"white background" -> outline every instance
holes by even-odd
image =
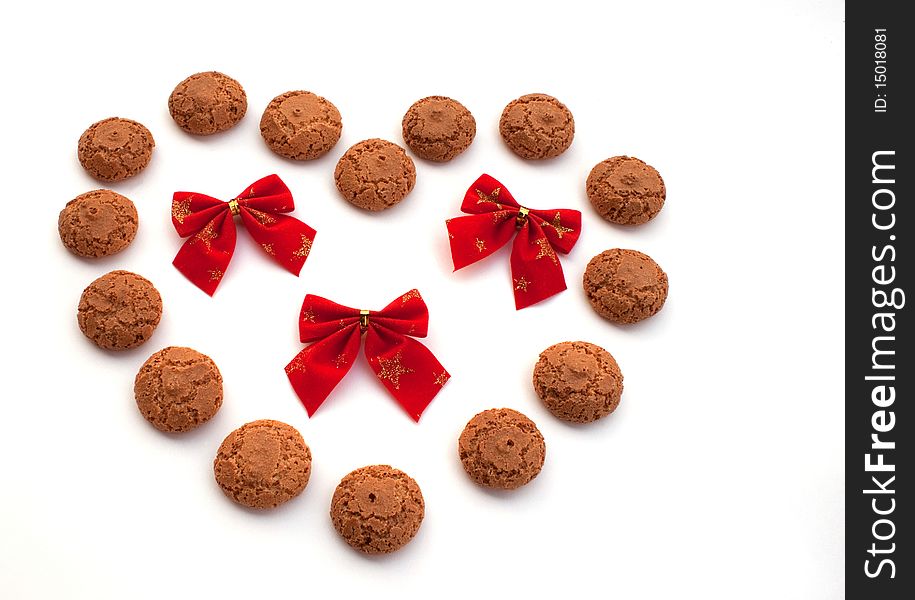
[[[838,598],[844,594],[843,355],[844,5],[838,1],[760,2],[462,3],[358,6],[239,4],[90,3],[4,8],[2,122],[3,203],[2,392],[0,399],[0,598],[314,597],[413,598],[425,597]],[[420,288],[432,312],[428,345],[454,376],[416,426],[359,362],[312,420],[307,418],[282,369],[299,349],[295,318],[308,291],[357,307],[379,308],[412,286]],[[577,207],[585,217],[581,241],[563,262],[569,290],[519,313],[513,309],[507,251],[452,274],[444,220],[457,214],[466,187],[485,170],[531,207]],[[214,299],[192,286],[169,264],[181,243],[169,221],[170,193],[181,188],[229,199],[259,177],[276,172],[296,196],[296,215],[319,231],[300,279],[277,267],[240,231],[237,253]],[[340,199],[333,185],[333,166],[348,146],[368,137],[400,142],[400,119],[412,101],[434,93],[458,98],[477,117],[478,135],[468,152],[445,166],[417,161],[417,186],[402,204],[380,215],[361,212]],[[143,174],[111,187],[135,200],[142,223],[136,240],[124,253],[95,262],[70,256],[57,239],[56,216],[67,200],[98,186],[76,162],[76,141],[89,123],[114,115],[137,119],[151,128],[158,146]],[[299,428],[314,454],[313,476],[303,495],[272,512],[250,512],[226,500],[212,478],[212,459],[221,440],[235,427],[258,418],[281,419]],[[348,548],[333,530],[327,512],[334,486],[351,468],[387,462],[408,472],[421,484],[428,510],[418,537],[394,556],[367,558]],[[189,345],[212,356],[224,373],[226,402],[214,421],[187,435],[163,435],[143,421],[132,398],[133,375],[151,353],[167,345]],[[554,420],[534,395],[529,378],[539,352],[555,342],[580,338],[612,351],[626,376],[622,405],[611,417],[586,427]],[[536,481],[513,494],[491,493],[471,484],[457,459],[456,440],[465,422],[479,410],[505,406],[521,409],[538,423],[547,441],[547,463]],[[119,355],[98,350],[80,334],[74,316],[81,291],[95,277],[120,267],[148,276],[163,294],[165,316],[149,344]],[[661,314],[635,327],[615,327],[592,312],[579,286],[590,257],[611,247],[636,248],[653,256],[670,276],[670,297]],[[334,101],[344,117],[343,139],[321,160],[299,164],[273,155],[259,138],[258,121],[270,98],[290,89],[309,89]],[[594,163],[619,153],[637,156],[658,168],[668,187],[667,205],[653,223],[629,229],[609,225],[592,212],[583,181]],[[550,162],[523,162],[508,151],[498,135],[498,117],[507,101],[530,91],[554,94],[574,111],[577,135],[570,151]],[[167,114],[167,95],[188,74],[214,68],[237,78],[247,90],[250,112],[226,134],[196,139],[178,129]]]

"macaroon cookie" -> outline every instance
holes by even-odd
[[[214,470],[216,481],[227,497],[244,506],[255,509],[267,509],[276,507],[290,500],[301,493],[308,483],[311,471],[312,457],[310,450],[297,430],[288,424],[273,420],[259,420],[246,424],[229,434],[221,444],[214,462]]]
[[[576,423],[590,423],[611,414],[619,405],[623,388],[623,376],[615,359],[608,351],[594,344],[578,341],[569,341],[552,345],[541,353],[533,371],[533,386],[537,395],[554,416],[564,421]]]
[[[342,133],[342,118],[336,106],[328,100],[309,91],[290,91],[278,96],[271,101],[263,113],[260,124],[261,135],[269,148],[277,154],[295,160],[311,160],[321,157],[334,147]]]
[[[245,91],[239,82],[224,74],[214,71],[192,74],[179,83],[172,92],[168,101],[169,112],[177,125],[186,132],[195,135],[209,135],[226,130],[234,126],[245,116],[247,109],[247,99]]]
[[[510,102],[504,109],[501,116],[499,126],[500,133],[505,143],[516,155],[529,160],[539,160],[552,158],[560,155],[569,148],[574,138],[575,126],[571,111],[559,100],[551,96],[540,93],[524,95]]]
[[[368,211],[380,211],[390,208],[403,200],[415,186],[416,174],[415,165],[403,148],[391,142],[377,138],[362,141],[349,148],[339,160],[334,173],[335,183],[342,197],[354,205]]]
[[[58,221],[58,233],[63,244],[71,253],[88,258],[97,258],[112,255],[124,249],[134,240],[138,227],[138,215],[134,203],[128,198],[108,189],[99,189],[82,194],[67,203],[60,213]]]
[[[405,114],[402,121],[402,130],[404,141],[413,153],[422,159],[437,162],[448,162],[466,150],[473,141],[476,131],[476,123],[474,117],[466,107],[456,100],[442,96],[429,96],[414,103]]]
[[[602,161],[593,167],[586,181],[586,191],[591,204],[600,216],[610,222],[622,225],[637,225],[645,223],[654,218],[663,207],[666,197],[666,188],[663,180],[656,169],[637,158],[626,156],[616,156]]]
[[[366,554],[384,554],[396,551],[412,540],[418,531],[424,517],[424,499],[419,486],[409,475],[388,465],[374,465],[360,468],[348,473],[339,483],[332,497],[330,515],[334,528],[351,547]]]
[[[535,423],[522,413],[508,408],[486,410],[476,415],[468,422],[459,438],[458,451],[463,466],[469,477],[476,483],[485,487],[512,490],[527,484],[539,474],[544,463],[546,450],[544,439]]]
[[[661,310],[667,298],[668,292],[668,276],[650,256],[636,250],[620,249],[609,249],[593,257],[587,266],[583,278],[583,287],[586,295],[594,310],[603,317],[615,323],[622,324],[636,323],[652,316]]]
[[[141,345],[151,337],[161,319],[162,311],[162,300],[158,291],[150,281],[139,275],[125,270],[115,270],[100,277],[91,283],[83,292],[78,305],[77,322],[83,334],[101,348],[109,350],[127,350]]]
[[[223,402],[223,380],[219,370],[211,358],[191,348],[171,346],[154,353],[142,366],[135,379],[134,389],[135,399],[140,413],[157,429],[167,432],[183,432],[191,430],[210,420],[219,410]]]
[[[136,175],[149,164],[155,144],[152,134],[145,126],[138,122],[124,118],[112,117],[92,124],[80,137],[78,145],[78,159],[86,171],[95,178],[107,182],[119,181]]]

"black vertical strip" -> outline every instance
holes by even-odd
[[[846,352],[846,597],[876,599],[915,598],[912,520],[913,498],[899,489],[912,489],[913,433],[911,403],[915,402],[915,367],[911,352],[913,331],[910,302],[914,303],[912,248],[915,226],[911,204],[912,153],[907,148],[914,131],[910,114],[915,106],[907,90],[911,88],[913,24],[902,16],[903,2],[848,2],[846,9]]]

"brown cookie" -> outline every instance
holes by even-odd
[[[134,203],[127,198],[111,190],[100,189],[85,193],[68,202],[59,214],[58,227],[60,238],[65,247],[73,253],[82,257],[95,258],[112,255],[126,248],[135,237],[138,226],[138,216]]]
[[[227,497],[242,505],[256,509],[273,508],[288,501],[302,492],[308,483],[311,471],[312,455],[300,434],[293,426],[274,420],[259,420],[246,424],[229,434],[221,444],[214,462],[215,479]]]
[[[136,376],[134,389],[137,406],[144,417],[159,430],[169,432],[184,432],[195,428],[211,419],[221,407],[223,400],[223,380],[218,368],[211,358],[192,349],[184,347],[168,347],[153,354],[144,364]]]
[[[416,175],[415,166],[412,160],[400,146],[382,139],[369,139],[360,142],[348,149],[338,162],[334,174],[336,185],[340,193],[346,200],[359,207],[371,211],[379,211],[392,207],[403,199],[414,188]]]
[[[101,348],[111,350],[125,350],[139,346],[149,339],[159,323],[162,312],[162,302],[160,294],[150,281],[132,272],[116,269],[96,279],[83,291],[78,308],[77,318],[79,326],[84,335]]]
[[[543,94],[528,94],[510,102],[503,111],[499,125],[500,133],[504,141],[513,152],[522,158],[532,160],[554,158],[568,149],[573,140],[575,129],[573,116],[567,107],[554,97]]]
[[[281,156],[297,160],[312,160],[322,156],[332,149],[339,139],[342,131],[342,120],[338,109],[328,100],[311,92],[305,91],[291,91],[280,95],[273,99],[264,111],[260,124],[261,135],[270,149]]]
[[[185,79],[175,87],[168,100],[169,111],[176,124],[186,132],[196,135],[208,135],[226,130],[237,124],[245,115],[247,108],[247,98],[244,90],[238,81],[219,72],[211,71],[194,74]]]
[[[547,408],[559,419],[576,423],[592,422],[612,413],[618,406],[623,388],[623,376],[613,356],[601,347],[587,342],[560,342],[541,352],[533,373],[533,385],[536,392]]]
[[[406,545],[418,532],[424,516],[424,500],[419,486],[408,474],[387,465],[374,465],[356,469],[344,477],[336,488],[331,502],[330,515],[334,528],[351,547],[367,554],[391,553]]]
[[[456,100],[441,96],[431,96],[419,100],[410,107],[403,118],[402,125],[403,138],[408,147],[418,156],[423,159],[436,162],[448,162],[467,149],[474,139],[476,131],[476,122],[469,110]]]
[[[652,167],[637,158],[625,156],[617,156],[605,160],[594,166],[587,179],[586,188],[588,197],[597,212],[606,220],[621,225],[637,225],[645,223],[655,217],[663,207],[666,197],[665,185],[659,173]]]
[[[668,293],[668,279],[666,274],[652,258],[638,251],[623,249],[611,249],[603,252],[592,258],[585,270],[583,280],[583,288],[594,310],[608,320],[621,324],[635,323],[654,315],[664,306]]]
[[[473,417],[466,425],[459,439],[458,450],[464,469],[473,481],[482,486],[503,489],[515,489],[528,483],[540,473],[545,459],[545,445],[543,437],[534,422],[520,412],[504,408],[486,410]]]
[[[81,136],[78,145],[78,159],[89,174],[102,181],[119,181],[135,175],[144,169],[150,161],[155,142],[151,133],[146,127],[135,121],[115,117],[102,120],[90,126]]]

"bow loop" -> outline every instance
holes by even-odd
[[[186,192],[175,192],[172,204],[172,222],[180,237],[190,237],[180,249],[173,262],[174,266],[196,285],[211,296],[220,283],[234,251],[236,237],[234,216],[238,215],[250,234],[263,250],[281,266],[297,276],[310,252],[316,232],[306,224],[283,213],[295,210],[291,193],[278,176],[270,175],[257,181],[235,198],[227,202],[202,194]]]
[[[470,214],[477,214],[501,211],[505,210],[516,214],[520,206],[509,191],[498,181],[484,173],[467,190],[461,208],[462,212]]]
[[[578,240],[581,228],[581,212],[569,209],[538,210],[521,206],[501,183],[484,173],[472,184],[465,195],[461,210],[469,215],[446,220],[454,268],[458,270],[485,258],[514,238],[510,260],[516,309],[521,309],[541,301],[566,289],[563,272],[556,253],[568,254]]]
[[[376,326],[383,327],[399,334],[415,337],[426,337],[428,330],[428,309],[418,290],[413,289],[393,301],[380,311],[369,314],[369,327]]]
[[[369,311],[365,331],[365,354],[370,366],[379,380],[416,422],[450,376],[430,351],[411,336],[425,337],[428,325],[428,310],[418,291],[412,290],[402,295],[379,312]],[[300,352],[285,368],[289,381],[311,417],[351,367],[357,354],[361,337],[360,317],[366,312],[341,305],[321,297],[309,294],[303,302],[299,326],[302,342],[315,342]]]

